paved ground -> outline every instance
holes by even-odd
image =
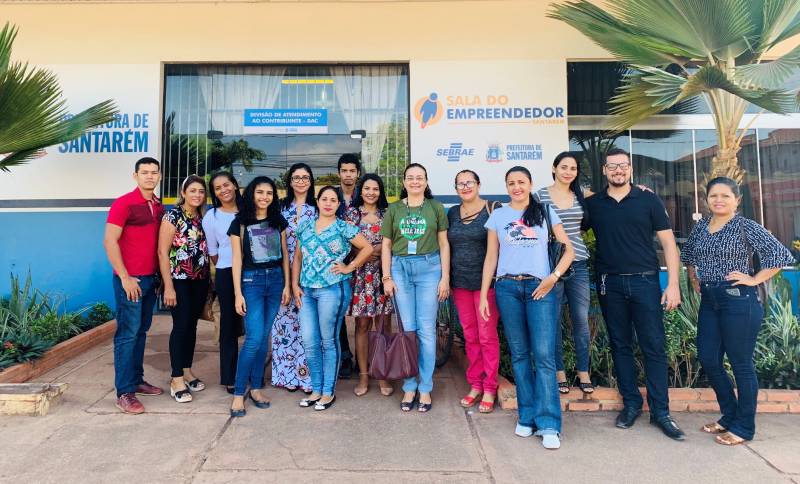
[[[352,395],[353,380],[339,384],[337,405],[324,413],[297,407],[301,394],[271,390],[272,408],[262,411],[250,405],[245,419],[228,418],[229,395],[213,383],[189,404],[177,404],[167,396],[142,398],[149,412],[139,416],[121,415],[114,406],[112,353],[110,343],[91,350],[38,380],[70,383],[64,402],[46,417],[0,417],[0,482],[188,482],[213,483],[342,481],[357,483],[398,482],[508,483],[515,482],[729,482],[800,483],[800,415],[767,415],[758,417],[759,432],[755,441],[735,448],[723,448],[697,429],[712,417],[707,414],[678,414],[677,418],[689,435],[687,442],[671,442],[648,423],[646,414],[631,430],[618,430],[612,426],[614,414],[565,414],[562,450],[549,452],[541,447],[537,438],[522,439],[514,436],[515,412],[497,411],[489,416],[464,411],[457,403],[466,388],[460,369],[453,363],[437,373],[433,410],[427,415],[399,412],[399,392],[389,398],[381,396],[375,387],[361,399]],[[160,316],[149,338],[145,374],[152,383],[166,384],[169,375],[167,347],[169,319]],[[211,324],[202,322],[195,362],[196,373],[210,383],[216,382],[217,352],[211,342]]]

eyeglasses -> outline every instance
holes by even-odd
[[[465,190],[473,187],[477,185],[476,181],[472,180],[468,180],[468,181],[456,183],[454,187],[458,190]]]
[[[300,175],[296,175],[291,177],[291,181],[297,183],[308,183],[311,181],[311,177],[307,175],[299,176]]]
[[[610,171],[614,171],[618,169],[624,171],[628,170],[631,166],[629,162],[623,162],[621,163],[606,163],[605,165],[606,169]]]
[[[423,176],[415,176],[417,177],[411,176],[406,176],[405,179],[405,181],[412,182],[414,181],[419,182],[425,182],[426,180],[427,179]]]

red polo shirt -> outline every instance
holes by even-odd
[[[157,245],[159,229],[164,210],[160,201],[154,194],[152,201],[145,200],[138,187],[119,198],[112,204],[106,222],[123,228],[119,244],[125,268],[131,276],[144,276],[153,275],[158,272],[158,266]]]

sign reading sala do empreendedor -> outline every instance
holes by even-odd
[[[561,61],[421,61],[411,63],[411,128],[410,133],[411,161],[420,163],[427,167],[431,188],[436,196],[454,195],[453,181],[457,172],[469,168],[481,176],[481,193],[487,195],[506,195],[503,174],[514,165],[524,166],[532,172],[534,189],[552,183],[550,166],[555,155],[568,148],[566,63]]]

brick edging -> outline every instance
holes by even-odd
[[[616,388],[596,387],[592,394],[585,394],[576,388],[571,388],[570,393],[561,395],[561,405],[562,411],[617,411],[622,409],[622,399]],[[670,410],[674,412],[719,412],[719,408],[714,391],[709,388],[669,388]],[[800,390],[759,389],[757,413],[800,413]],[[516,392],[516,386],[500,375],[499,379],[498,398],[502,409],[517,409]],[[646,398],[646,388],[639,388],[642,395]],[[644,410],[649,409],[645,399]]]
[[[23,383],[39,376],[47,372],[93,347],[111,338],[116,330],[116,321],[112,320],[73,337],[54,346],[48,350],[38,359],[22,363],[0,370],[0,383]]]
[[[616,388],[596,387],[592,394],[585,394],[577,388],[571,388],[570,393],[560,395],[562,411],[581,411],[585,412],[604,411],[620,411],[623,405],[622,399]],[[670,410],[674,412],[720,412],[714,391],[710,388],[669,388]],[[800,390],[759,389],[757,413],[800,413]],[[516,386],[503,376],[498,375],[499,386],[497,400],[503,410],[517,410]],[[453,355],[461,367],[466,369],[468,361],[461,347],[453,347]],[[648,409],[645,387],[639,389],[645,399],[644,410]]]

